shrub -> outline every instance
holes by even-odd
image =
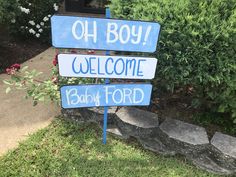
[[[159,60],[157,72],[157,76],[153,83],[157,83],[172,91],[179,87],[186,88],[193,88],[193,105],[206,107],[215,112],[229,113],[234,118],[236,118],[236,60],[235,56],[236,46],[236,7],[235,0],[197,0],[181,0],[177,1],[169,0],[138,0],[130,2],[128,6],[124,7],[125,0],[112,0],[110,6],[113,17],[140,20],[158,21],[162,27],[157,51],[155,54]]]
[[[13,1],[0,0],[0,22],[6,25],[11,33],[14,34],[20,35],[24,37],[31,37],[38,38],[44,41],[49,41],[50,31],[50,17],[57,11],[59,7],[58,6],[59,0],[46,0],[42,1],[34,0],[11,0]]]
[[[18,11],[18,7],[17,9],[18,3],[15,3],[17,2],[13,0],[12,2],[4,0],[0,0],[0,24],[8,22],[15,18],[15,14],[19,12],[15,12]]]

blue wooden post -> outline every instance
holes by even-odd
[[[107,131],[107,126],[108,112],[108,108],[106,105],[104,108],[104,117],[103,132],[103,144],[106,144],[107,134],[106,129]],[[106,18],[110,18],[110,9],[108,8],[106,8]],[[111,81],[107,78],[106,80],[105,78],[105,84],[109,84],[110,82]],[[108,51],[106,51],[106,55],[108,55],[111,53]]]

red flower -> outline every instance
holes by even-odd
[[[21,68],[21,65],[17,63],[14,64],[9,68],[13,69],[17,71]]]
[[[10,66],[10,67],[6,69],[6,73],[9,75],[14,75],[16,72],[17,71],[21,68],[21,65],[17,63],[14,64]]]
[[[16,71],[16,69],[14,68],[7,68],[6,71],[7,74],[10,75],[14,75]]]
[[[52,77],[52,82],[55,84],[59,83],[58,82],[58,78],[56,77]]]
[[[9,76],[11,74],[11,70],[12,69],[8,68],[7,67],[6,72]]]
[[[58,63],[58,55],[56,55],[53,61],[53,65],[56,66]]]

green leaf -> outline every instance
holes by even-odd
[[[7,85],[12,85],[12,83],[11,82],[7,80],[3,80],[3,83]]]
[[[7,95],[11,90],[11,88],[9,87],[7,87],[6,91],[5,91]]]
[[[44,72],[39,72],[34,75],[37,76],[38,76],[42,74]]]
[[[234,118],[233,123],[236,124],[236,119],[235,120]]]
[[[218,111],[222,113],[225,112],[225,106],[224,105],[220,105],[218,109]]]
[[[42,101],[44,101],[44,99],[45,101],[44,96],[42,96],[37,100]]]
[[[18,76],[14,75],[10,78],[15,82],[20,82],[21,80],[22,79]]]
[[[22,72],[28,69],[28,66],[24,66],[21,70]]]

